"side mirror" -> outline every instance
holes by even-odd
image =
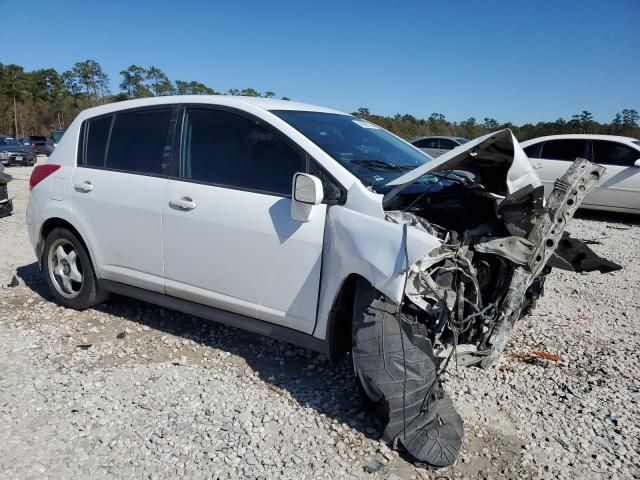
[[[310,220],[313,212],[313,207],[322,203],[324,196],[323,187],[319,178],[305,173],[296,173],[293,178],[292,189],[291,218],[295,221],[306,222]]]
[[[633,165],[635,167],[640,167],[640,159],[639,159],[635,161]]]

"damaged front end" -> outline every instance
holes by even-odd
[[[543,190],[524,153],[510,131],[504,130],[481,138],[401,177],[389,186],[383,202],[387,221],[423,231],[439,239],[441,245],[412,263],[405,257],[404,296],[393,312],[398,326],[396,347],[356,345],[364,325],[357,322],[354,326],[354,367],[362,385],[387,399],[385,439],[401,447],[414,462],[439,467],[453,464],[462,442],[462,421],[439,383],[439,376],[452,358],[458,365],[478,365],[486,368],[496,363],[505,347],[516,321],[529,311],[543,292],[545,277],[553,267],[581,272],[598,270],[604,273],[619,269],[618,265],[599,257],[580,241],[571,238],[564,229],[588,192],[595,186],[604,173],[604,168],[578,158],[556,183],[545,204]],[[379,371],[370,367],[376,351],[382,359]],[[375,336],[378,342],[393,342],[388,332]]]
[[[0,163],[0,218],[10,215],[13,209],[12,199],[8,195],[8,191],[7,184],[14,178],[5,172],[4,173],[4,168]]]

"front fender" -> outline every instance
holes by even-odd
[[[406,268],[441,245],[441,241],[437,238],[413,227],[389,222],[382,217],[359,212],[344,206],[333,206],[328,210],[326,223],[322,265],[322,278],[317,322],[314,335],[320,338],[326,338],[327,321],[335,299],[343,283],[350,275],[355,274],[369,281],[371,285],[398,304],[402,298]]]

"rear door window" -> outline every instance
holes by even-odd
[[[572,161],[579,157],[586,158],[586,149],[587,141],[582,139],[563,139],[559,140],[554,140],[546,141],[542,147],[541,158],[546,159]]]
[[[593,140],[593,145],[594,161],[599,164],[625,166],[632,166],[636,160],[640,159],[640,151],[634,149],[624,144],[612,141],[597,140]]]
[[[173,107],[126,111],[116,114],[112,125],[110,138],[106,155],[106,168],[128,172],[155,175],[163,174],[170,161],[173,128],[172,127]]]
[[[195,181],[286,196],[291,196],[293,173],[306,171],[304,157],[272,132],[254,120],[232,112],[208,108],[191,107],[186,110],[184,121],[181,151],[181,177]]]

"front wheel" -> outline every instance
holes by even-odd
[[[41,262],[42,268],[45,275],[45,280],[56,301],[66,307],[81,310],[103,302],[109,294],[100,288],[90,259],[85,247],[75,234],[64,228],[55,228],[46,236]]]

